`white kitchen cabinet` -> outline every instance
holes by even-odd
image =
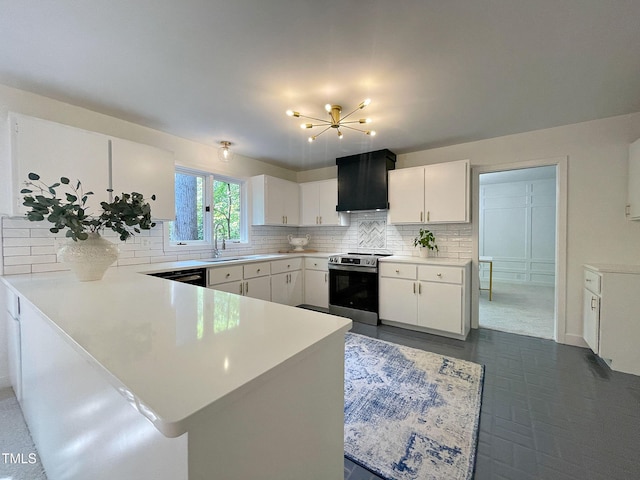
[[[446,265],[441,262],[430,264],[423,262],[418,263],[396,262],[380,262],[379,297],[380,295],[379,315],[382,322],[407,328],[464,339],[470,328],[470,262],[454,265]]]
[[[629,146],[628,173],[628,202],[626,214],[628,219],[635,220],[640,220],[640,139],[638,139]]]
[[[77,180],[81,180],[84,193],[92,191],[87,202],[88,209],[92,214],[101,212],[100,202],[108,200],[109,176],[109,160],[108,137],[100,134],[32,117],[16,114],[11,114],[13,178],[14,198],[14,214],[19,215],[26,213],[27,209],[22,204],[23,196],[20,192],[31,171],[39,175],[41,180],[48,185],[59,182],[61,176],[68,177],[74,187]]]
[[[303,294],[302,261],[302,257],[271,261],[271,293],[273,302],[294,306],[302,303]]]
[[[252,217],[252,225],[284,225],[297,226],[299,222],[299,188],[297,183],[266,175],[251,177],[252,203],[253,208]]]
[[[470,178],[470,167],[468,159],[457,161],[388,171],[389,185],[389,201],[388,220],[390,224],[397,224],[416,223],[420,224],[439,223],[462,223],[469,222]]]
[[[251,263],[243,265],[233,265],[214,267],[208,268],[208,274],[207,287],[213,289],[264,300],[271,301],[270,262],[261,262],[259,263]]]
[[[310,305],[321,307],[328,308],[328,261],[327,257],[305,257],[304,262],[304,303]]]
[[[18,402],[22,401],[21,348],[21,340],[19,310],[19,297],[14,294],[12,290],[1,284],[0,287],[4,296],[3,307],[0,318],[6,319],[8,374],[11,386],[12,386]],[[1,354],[3,349],[0,349]]]
[[[152,217],[159,220],[175,220],[175,169],[173,153],[162,149],[118,138],[111,138],[111,163],[113,195],[135,192],[141,193],[150,204]],[[155,201],[150,200],[151,195],[156,195]]]
[[[347,226],[350,224],[350,214],[336,211],[337,199],[337,178],[323,181],[310,182],[299,184],[300,192],[300,226],[334,225]]]
[[[585,265],[583,279],[583,334],[586,344],[597,354],[615,371],[640,375],[640,303],[640,266],[628,265]]]

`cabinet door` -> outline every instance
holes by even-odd
[[[210,285],[208,288],[235,294],[242,295],[244,290],[244,282],[240,281],[233,281],[235,282],[219,283],[221,284]]]
[[[303,289],[301,271],[298,270],[287,273],[283,273],[271,276],[271,300],[276,303],[295,306],[302,303],[302,297]]]
[[[12,114],[12,154],[14,165],[14,213],[19,214],[25,213],[26,209],[22,204],[22,194],[19,193],[30,172],[39,174],[43,182],[49,185],[59,181],[62,176],[68,177],[72,183],[80,179],[85,193],[91,191],[95,193],[89,197],[87,204],[94,215],[101,212],[100,202],[108,200],[109,176],[108,137],[76,128],[27,116]]]
[[[318,183],[318,200],[319,204],[318,211],[321,225],[348,225],[350,220],[349,214],[336,211],[337,201],[337,179],[332,179]]]
[[[319,182],[300,183],[300,203],[301,207],[300,212],[300,225],[307,226],[315,225],[319,224],[319,205],[318,201],[319,197]]]
[[[583,291],[583,336],[586,342],[595,354],[599,354],[600,306],[600,298],[585,288]]]
[[[300,211],[299,188],[297,183],[283,180],[283,191],[284,195],[282,208],[285,218],[285,224],[295,226],[300,223]]]
[[[409,280],[382,277],[379,281],[379,315],[381,319],[417,325],[417,302],[416,298],[417,290],[417,282]]]
[[[111,141],[111,159],[113,195],[135,192],[141,193],[149,201],[153,218],[161,220],[175,220],[175,170],[173,153],[162,149],[114,137]],[[156,195],[156,201],[150,200],[151,195]]]
[[[388,172],[388,187],[389,201],[388,220],[390,224],[407,223],[422,223],[425,221],[424,206],[425,187],[424,182],[424,167],[393,170]]]
[[[640,138],[630,145],[629,150],[628,177],[628,218],[633,219],[640,220]]]
[[[269,276],[262,276],[249,279],[244,282],[244,295],[247,296],[267,301],[271,301],[271,282]]]
[[[425,181],[424,188],[426,216],[425,223],[469,222],[469,160],[462,160],[425,166]]]
[[[304,277],[304,282],[305,286],[304,291],[304,303],[306,304],[328,308],[328,271],[306,269]]]
[[[424,327],[457,334],[463,334],[463,288],[459,285],[431,282],[419,282],[418,287],[418,317],[417,324]]]

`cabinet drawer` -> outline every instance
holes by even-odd
[[[275,274],[293,271],[296,270],[300,270],[302,266],[302,257],[297,257],[293,258],[273,261],[271,263],[271,274]]]
[[[412,280],[416,280],[416,273],[417,269],[416,265],[412,264],[400,263],[385,263],[381,262],[379,266],[380,275],[384,277],[397,278]]]
[[[257,263],[251,263],[243,266],[244,279],[246,279],[265,276],[270,275],[270,262],[261,262]]]
[[[213,285],[221,283],[229,282],[233,281],[242,280],[243,270],[243,266],[241,265],[234,266],[211,268],[208,269],[208,285]]]
[[[305,257],[304,260],[305,269],[311,270],[315,270],[328,271],[328,258]]]
[[[601,292],[601,276],[597,273],[591,270],[585,269],[584,272],[584,287],[590,291],[594,293],[599,295]]]
[[[463,269],[458,267],[428,265],[418,266],[418,276],[419,280],[444,283],[461,284],[463,283]]]

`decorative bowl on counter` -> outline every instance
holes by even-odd
[[[294,251],[304,251],[303,247],[307,245],[308,244],[310,239],[310,235],[308,234],[304,237],[294,237],[290,234],[287,238],[288,238],[289,244],[293,246],[294,247]]]

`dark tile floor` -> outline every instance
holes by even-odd
[[[353,332],[486,365],[475,479],[552,480],[591,480],[640,479],[640,377],[613,372],[588,350],[559,344],[552,341],[484,329],[473,330],[465,342],[386,326],[372,326],[354,323]],[[377,476],[345,459],[344,480],[378,480]]]

